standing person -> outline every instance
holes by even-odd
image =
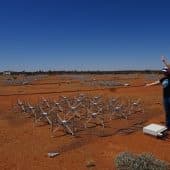
[[[162,69],[162,71],[164,75],[164,77],[159,80],[155,81],[156,82],[146,84],[146,86],[151,86],[161,84],[163,88],[163,102],[164,106],[165,114],[166,127],[167,127],[169,131],[170,129],[170,68],[166,67]]]

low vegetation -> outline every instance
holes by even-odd
[[[114,161],[115,165],[117,169],[118,170],[166,170],[170,169],[170,167],[168,163],[166,162],[155,158],[152,154],[146,153],[138,155],[127,152],[123,152],[118,155],[117,156]]]

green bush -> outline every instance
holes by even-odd
[[[114,161],[117,169],[120,170],[168,170],[170,168],[168,163],[164,161],[159,160],[157,159],[151,154],[144,153],[144,154],[137,155],[127,152],[123,152],[116,156],[116,157]]]

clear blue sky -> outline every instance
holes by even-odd
[[[144,69],[158,69],[162,67],[160,56],[165,55],[170,60],[170,0],[0,0],[0,71],[7,70],[24,71],[47,70],[111,70]]]

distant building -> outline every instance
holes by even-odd
[[[5,71],[4,70],[3,75],[11,75],[11,72],[9,71]]]

